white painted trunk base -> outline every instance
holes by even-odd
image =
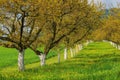
[[[111,41],[108,42],[111,44],[111,45],[119,50],[120,50],[120,45],[117,44]]]
[[[18,65],[19,71],[24,71],[25,67],[24,66],[24,50],[20,51],[19,50],[18,59]]]
[[[73,56],[77,55],[76,54],[76,50],[74,48],[73,50]]]
[[[73,54],[73,50],[74,49],[70,48],[71,57],[73,57],[74,53]]]
[[[93,43],[95,41],[90,40],[90,43]]]
[[[118,45],[118,50],[120,50],[120,45]]]
[[[82,50],[83,47],[81,43],[79,46],[79,50]]]
[[[113,42],[110,41],[110,43],[113,47]]]
[[[68,57],[67,52],[67,48],[65,48],[64,51],[64,59],[66,60]]]
[[[46,55],[45,54],[40,54],[42,55],[39,55],[41,67],[42,66],[46,65],[45,64]]]
[[[103,42],[109,42],[107,40],[103,40]]]
[[[115,47],[115,43],[114,43],[110,41],[110,44],[114,47]]]
[[[79,48],[77,44],[75,48],[76,48],[76,52],[77,54],[79,52]]]
[[[85,46],[88,46],[89,42],[87,39],[87,43],[86,41]]]

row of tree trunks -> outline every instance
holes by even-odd
[[[25,50],[21,50],[20,52],[19,50],[18,59],[18,70],[20,71],[24,71],[25,70],[24,59]],[[40,65],[43,66],[47,63],[45,63],[46,58],[46,54],[42,54],[37,56],[40,58]],[[59,57],[59,59],[60,59],[60,58]]]
[[[24,61],[24,52],[26,51],[22,50],[20,51],[19,52],[18,59],[18,63],[19,71],[24,71],[25,70]],[[74,57],[76,54],[77,53],[81,50],[83,49],[83,45],[81,44],[77,45],[76,44],[75,48],[70,48],[70,51],[71,57]],[[40,65],[43,66],[47,63],[45,63],[46,59],[46,54],[42,54],[37,56],[40,58]],[[64,51],[64,60],[67,60],[68,56],[68,48],[65,48]],[[58,63],[60,63],[60,53],[58,53]],[[87,46],[88,44],[89,43],[91,43],[87,41]],[[110,43],[114,45],[116,44],[112,43]],[[119,48],[120,50],[120,46],[118,46]]]
[[[24,59],[24,55],[25,51],[24,50],[20,50],[22,51],[19,51],[18,58],[18,67],[19,71],[24,71],[25,70]],[[44,54],[40,54],[42,55],[38,55],[40,59],[40,65],[43,66],[47,63],[45,63],[46,57],[46,55]],[[60,58],[59,57],[59,59],[60,59]]]
[[[85,44],[85,46],[89,46],[87,45],[93,42],[94,41],[90,40],[87,40]]]
[[[70,48],[69,52],[70,50],[70,56],[73,57],[77,54],[75,53],[77,53],[81,50],[83,49],[83,45],[82,44],[76,45],[75,48]],[[68,48],[65,48],[64,51],[64,60],[67,60],[68,56]]]
[[[108,41],[112,46],[119,50],[120,50],[120,45],[117,44],[111,41]]]

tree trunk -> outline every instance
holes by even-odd
[[[119,51],[119,46],[120,45],[116,44],[116,47]]]
[[[73,49],[71,48],[70,47],[71,57],[73,57]]]
[[[67,57],[67,48],[65,48],[64,51],[64,58],[66,61]]]
[[[73,56],[77,55],[76,54],[76,49],[73,49]]]
[[[58,63],[60,63],[60,53],[58,53]]]
[[[41,67],[42,66],[46,65],[45,64],[46,54],[41,54],[42,55],[39,55]]]
[[[118,50],[120,50],[120,45],[118,45]]]
[[[24,50],[20,51],[19,50],[18,59],[18,65],[19,71],[24,71],[25,70],[24,61]]]
[[[82,50],[82,46],[83,47],[81,43],[79,46],[79,50]]]
[[[115,47],[115,43],[113,43],[113,47]]]
[[[87,43],[86,41],[85,46],[88,46],[89,42],[87,39]]]
[[[79,46],[77,44],[75,48],[76,48],[76,53],[80,52],[79,51]]]
[[[113,47],[113,44],[110,40],[110,43]]]
[[[115,48],[117,49],[117,44],[115,44]]]

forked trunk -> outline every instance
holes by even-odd
[[[18,65],[19,71],[24,71],[25,70],[24,61],[24,50],[20,50],[22,51],[19,51],[18,58]]]
[[[65,48],[64,51],[64,58],[66,61],[67,57],[67,48]]]
[[[41,54],[42,55],[39,55],[41,67],[42,66],[46,65],[45,64],[46,54]]]

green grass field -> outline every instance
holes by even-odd
[[[96,42],[90,44],[82,50],[73,58],[70,58],[69,56],[68,60],[64,61],[62,56],[61,58],[61,62],[59,65],[57,62],[57,56],[49,58],[49,55],[47,61],[47,65],[43,67],[40,67],[39,59],[32,51],[28,50],[27,49],[25,57],[26,71],[24,72],[18,72],[17,69],[17,51],[13,49],[8,49],[0,47],[0,80],[120,80],[120,51],[112,47],[109,43],[101,42]],[[52,53],[51,51],[51,56],[53,53],[57,54],[54,50]],[[60,55],[63,56],[63,54]]]
[[[15,49],[8,48],[0,47],[0,71],[3,67],[3,69],[6,67],[17,66],[17,65],[18,51]],[[28,49],[25,51],[25,64],[30,64],[36,62],[40,61],[39,60],[39,58],[32,50]],[[51,51],[49,55],[47,55],[47,58],[50,58],[58,54],[54,51]]]

